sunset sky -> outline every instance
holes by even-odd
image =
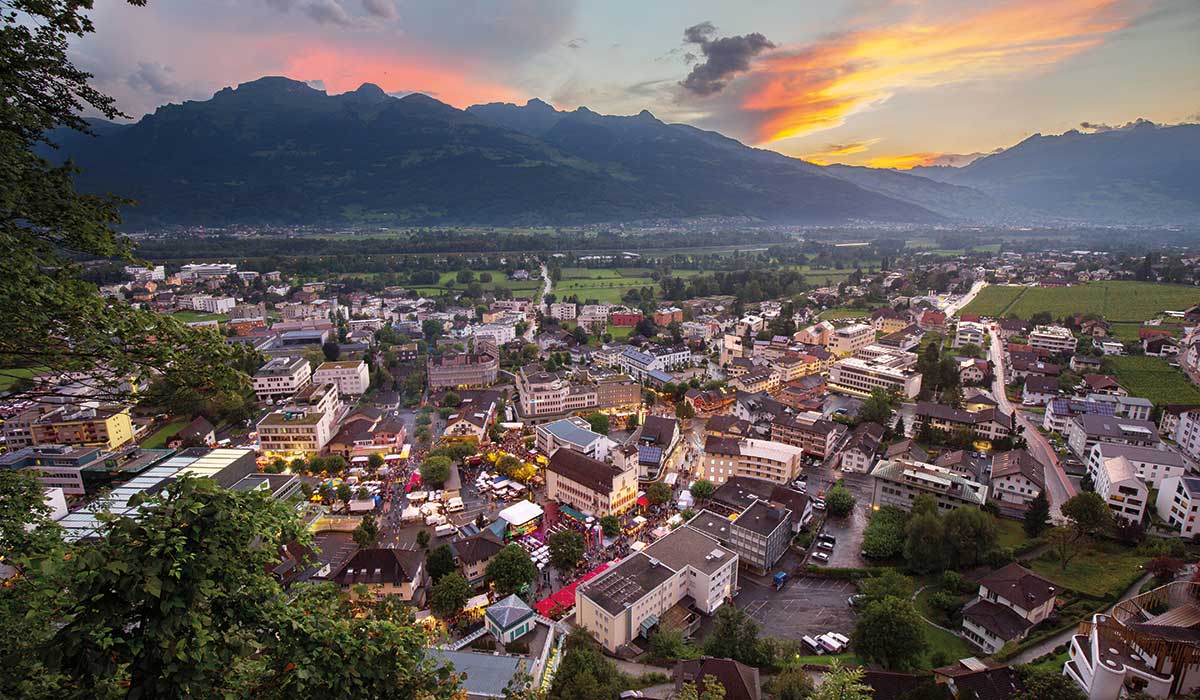
[[[1102,129],[1143,118],[1158,122],[1200,121],[1200,3],[1195,0],[801,0],[689,1],[455,0],[153,0],[143,9],[112,0],[98,0],[93,16],[98,32],[73,47],[75,60],[135,119],[164,103],[207,98],[218,89],[268,75],[287,75],[339,93],[369,81],[396,95],[419,90],[458,107],[489,101],[523,102],[536,96],[564,110],[584,106],[603,113],[632,114],[646,108],[660,118],[715,129],[748,143],[816,161],[902,167],[933,163],[958,164],[1036,133],[1059,133],[1073,128]]]

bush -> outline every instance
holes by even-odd
[[[825,500],[829,515],[833,517],[843,518],[849,515],[855,506],[856,500],[852,494],[839,482],[829,492]]]
[[[977,584],[967,580],[961,574],[956,571],[947,571],[943,573],[941,580],[941,586],[946,590],[958,594],[964,594],[972,592],[978,588]]]
[[[864,532],[862,551],[865,557],[872,559],[892,559],[902,556],[906,537],[905,530],[908,518],[907,513],[895,507],[885,506],[873,514]]]
[[[1014,561],[1015,557],[1011,548],[998,546],[992,548],[985,553],[983,560],[986,564],[994,569],[1002,567]]]

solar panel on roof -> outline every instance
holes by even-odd
[[[637,445],[639,463],[649,465],[658,465],[661,461],[663,452],[662,448],[653,446]]]

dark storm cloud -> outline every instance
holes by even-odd
[[[181,85],[170,77],[173,70],[169,67],[157,63],[139,62],[138,67],[127,79],[128,86],[140,91],[149,91],[157,95],[172,97],[180,94],[182,90]]]
[[[712,95],[721,91],[733,75],[747,71],[750,66],[750,60],[767,49],[775,48],[775,44],[770,41],[762,34],[757,32],[744,35],[714,38],[716,27],[707,21],[684,29],[684,42],[698,46],[705,60],[696,64],[680,85],[691,93],[702,96]]]

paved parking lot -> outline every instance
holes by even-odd
[[[793,578],[781,591],[755,584],[745,585],[735,601],[761,625],[763,634],[774,637],[798,639],[806,635],[814,636],[831,631],[849,635],[854,623],[855,615],[847,603],[847,598],[856,592],[855,584],[845,581],[804,577]]]
[[[868,565],[861,556],[862,537],[869,518],[873,476],[861,474],[843,474],[841,476],[847,489],[854,495],[856,500],[855,507],[851,514],[843,519],[827,518],[822,531],[834,536],[837,540],[829,562],[822,564],[830,567],[860,568]],[[831,471],[814,469],[809,471],[808,494],[827,493],[837,475]],[[814,560],[814,564],[823,565]]]

